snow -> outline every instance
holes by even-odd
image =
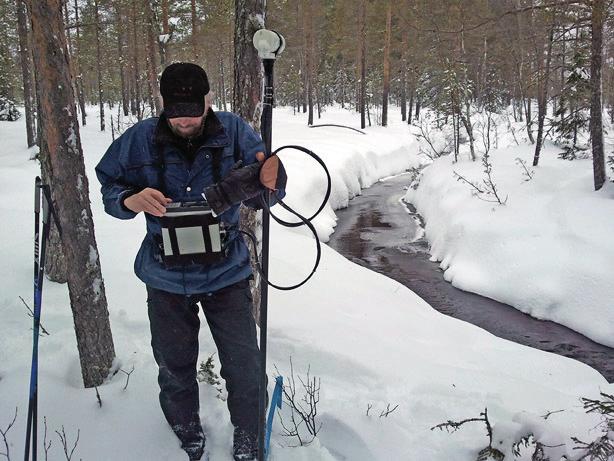
[[[72,123],[69,129],[69,133],[70,133],[66,141],[66,143],[68,147],[71,154],[77,155],[78,147],[78,139],[77,141],[78,136],[74,127]]]
[[[321,266],[308,284],[292,292],[269,291],[269,375],[274,377],[276,367],[287,379],[291,357],[296,375],[304,376],[309,366],[311,376],[322,378],[318,410],[323,426],[317,439],[309,447],[291,447],[295,442],[283,436],[277,416],[272,439],[271,461],[474,460],[478,451],[488,444],[483,424],[471,423],[452,435],[429,429],[442,422],[477,417],[486,407],[496,435],[495,442],[508,456],[513,439],[533,431],[573,458],[571,436],[592,441],[600,417],[583,413],[579,396],[597,398],[599,391],[614,393],[614,388],[598,372],[579,362],[502,340],[472,325],[444,316],[399,283],[352,263],[323,244]],[[43,438],[43,415],[47,419],[48,437],[53,442],[48,459],[64,459],[55,430],[65,427],[71,445],[80,431],[75,457],[90,460],[186,460],[158,405],[157,369],[151,353],[145,289],[132,272],[132,261],[144,233],[143,217],[121,222],[104,213],[98,187],[91,187],[91,202],[117,357],[116,366],[127,372],[135,367],[126,390],[126,374],[119,372],[98,389],[103,405],[99,407],[94,389],[83,389],[67,287],[45,281],[42,323],[51,335],[40,337],[39,445]],[[31,346],[31,322],[18,296],[30,303],[32,288],[32,183],[39,170],[25,146],[25,127],[23,121],[0,123],[5,148],[0,152],[3,225],[0,229],[0,279],[3,285],[0,295],[0,428],[5,429],[18,406],[17,422],[7,436],[15,460],[23,456]],[[333,210],[347,205],[349,199],[382,177],[397,174],[420,164],[416,140],[400,121],[388,128],[368,127],[366,135],[335,127],[307,128],[305,115],[293,116],[291,108],[274,110],[273,146],[293,143],[310,148],[325,160],[333,180],[331,200],[315,223],[320,236],[327,241],[337,221]],[[573,239],[601,216],[587,196],[594,197],[568,169],[558,171],[545,157],[533,183],[522,184],[535,199],[534,213],[547,211],[552,220],[548,235],[532,235],[530,222],[515,222],[515,228],[538,248],[554,239],[565,238],[563,246],[575,241],[575,248],[559,255],[561,264],[573,259],[596,276],[602,268],[587,238]],[[476,218],[467,222],[450,210],[457,219],[441,239],[434,239],[437,225],[447,226],[449,217],[426,212],[427,232],[435,252],[448,251],[450,268],[463,264],[451,280],[467,279],[477,285],[480,268],[468,266],[470,259],[464,248],[450,245],[467,234],[468,223],[472,232],[501,229],[493,218],[514,212],[523,200],[504,176],[494,172],[504,191],[511,193],[508,207],[486,212],[480,206],[494,207],[471,197],[463,186],[435,173],[435,165],[451,169],[444,159],[428,169],[418,193],[425,204],[429,194],[441,196],[448,187],[456,187],[454,202]],[[315,254],[313,241],[305,230],[281,228],[273,222],[271,230],[271,279],[282,284],[299,281],[310,270]],[[311,215],[320,203],[325,185],[319,165],[300,152],[281,152],[289,177],[287,202],[305,215]],[[213,461],[230,459],[232,429],[225,405],[214,387],[201,383],[201,415]],[[87,175],[94,178],[93,168],[110,142],[110,133],[99,133],[93,107],[88,126],[81,129]],[[358,124],[356,113],[330,108],[318,123]],[[209,332],[204,326],[200,335],[200,360],[205,360],[216,350]],[[568,211],[546,193],[552,179],[565,180],[556,192],[573,205]],[[534,277],[544,277],[545,257],[529,268]],[[500,248],[490,245],[487,251],[515,251],[519,238]],[[479,262],[485,248],[474,238],[473,259]],[[520,269],[508,288],[521,291]],[[379,417],[388,404],[399,407],[387,417]],[[587,276],[582,279],[601,293],[602,288]],[[606,203],[611,189],[595,196]],[[556,233],[556,222],[573,227]],[[541,415],[563,409],[545,419]],[[557,287],[544,287],[556,295]],[[287,422],[289,409],[281,410]]]

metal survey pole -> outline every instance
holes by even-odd
[[[266,359],[267,349],[267,326],[268,290],[269,238],[270,220],[267,206],[263,211],[262,255],[261,260],[263,275],[260,286],[261,294],[260,317],[260,343],[261,365],[259,405],[258,460],[265,461],[267,454],[265,450],[265,440],[267,393]],[[254,34],[253,43],[263,63],[264,71],[264,87],[263,108],[261,122],[261,134],[264,142],[267,158],[272,154],[272,113],[274,98],[273,74],[275,60],[285,47],[285,41],[279,33],[270,30],[260,29]],[[267,205],[270,204],[270,192],[266,194]]]

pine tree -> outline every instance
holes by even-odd
[[[570,67],[567,72],[567,76],[555,114],[555,118],[552,123],[559,142],[565,150],[561,157],[567,159],[575,159],[579,151],[585,151],[587,147],[578,145],[578,134],[588,128],[590,103],[590,75],[589,71],[590,53],[587,40],[581,36],[576,39],[576,47],[570,62]]]
[[[40,96],[40,121],[42,134],[40,138],[41,160],[49,174],[52,196],[62,229],[62,241],[68,265],[71,269],[68,273],[68,286],[84,385],[90,387],[100,385],[106,379],[115,356],[104,285],[94,232],[94,226],[89,201],[89,187],[86,175],[76,113],[76,109],[69,71],[68,55],[60,0],[26,0],[31,20],[36,78]]]

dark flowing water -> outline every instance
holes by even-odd
[[[404,204],[400,201],[409,182],[409,175],[401,175],[374,185],[352,200],[346,209],[336,211],[340,221],[328,244],[350,260],[390,277],[408,287],[440,312],[477,325],[500,337],[525,345],[579,360],[598,370],[610,382],[614,382],[614,349],[601,345],[566,327],[550,321],[538,320],[517,310],[510,306],[482,296],[457,289],[444,280],[442,271],[437,263],[429,261],[428,243],[424,239],[415,237],[421,235],[421,219],[410,204]]]

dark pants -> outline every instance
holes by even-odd
[[[152,346],[155,359],[159,367],[160,403],[166,419],[181,441],[185,451],[197,452],[196,448],[204,445],[204,436],[199,417],[199,392],[196,378],[198,354],[198,336],[200,324],[197,302],[200,303],[217,348],[221,366],[221,377],[225,380],[228,393],[228,406],[232,424],[252,433],[257,433],[259,377],[260,364],[255,322],[251,314],[252,302],[248,279],[214,292],[187,296],[167,292],[148,287],[148,309],[152,338]]]

